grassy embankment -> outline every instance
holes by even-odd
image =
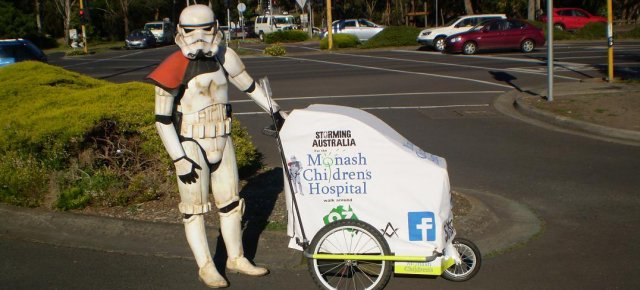
[[[124,206],[133,203],[157,199],[175,192],[176,187],[171,163],[155,130],[153,109],[154,101],[153,85],[137,82],[116,84],[96,79],[38,62],[24,62],[0,68],[0,109],[3,113],[0,117],[1,130],[0,147],[0,202],[29,207],[49,206],[63,210],[91,205],[98,206]],[[260,155],[253,145],[245,129],[235,122],[233,133],[240,173],[248,174],[260,167]]]

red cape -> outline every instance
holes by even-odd
[[[149,74],[146,78],[151,80],[158,86],[166,90],[173,90],[178,88],[181,84],[187,67],[189,63],[189,59],[184,56],[181,51],[176,51],[168,57],[153,71]]]

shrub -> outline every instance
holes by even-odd
[[[298,42],[305,41],[309,39],[309,35],[305,32],[300,30],[285,30],[281,31],[278,31],[264,35],[264,39],[265,43],[272,44],[272,43],[291,42]]]
[[[90,201],[91,197],[84,193],[82,189],[77,187],[73,187],[67,189],[60,194],[55,204],[56,209],[65,210],[84,208]]]
[[[264,54],[274,56],[284,56],[286,53],[286,51],[284,47],[279,44],[274,44],[265,48],[264,53]]]
[[[638,26],[628,31],[622,32],[617,35],[619,38],[626,39],[640,39],[640,26]]]
[[[41,162],[30,155],[22,155],[12,150],[0,155],[0,202],[2,202],[14,205],[28,207],[36,207],[40,206],[48,189],[48,175]]]
[[[98,80],[39,62],[20,62],[0,69],[0,121],[3,125],[0,129],[0,184],[0,201],[23,206],[40,206],[49,186],[55,186],[54,192],[59,192],[58,199],[54,206],[63,210],[82,207],[90,203],[100,206],[121,206],[156,199],[176,190],[173,166],[155,129],[153,112],[154,102],[152,85],[136,82],[117,84]],[[249,175],[262,166],[259,152],[254,147],[245,128],[234,120],[233,134],[239,171]]]
[[[404,26],[394,26],[390,27],[387,27],[383,30],[367,41],[362,44],[359,48],[374,48],[385,47],[402,46],[417,45],[416,40],[417,35],[421,32],[421,28],[412,27]]]
[[[349,34],[333,34],[333,47],[336,48],[348,48],[357,47],[359,43],[359,41],[357,37],[353,35]],[[320,48],[323,49],[328,49],[328,37],[324,37],[320,42]]]

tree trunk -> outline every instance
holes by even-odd
[[[71,5],[70,0],[65,0],[64,6],[64,10],[63,19],[64,25],[65,43],[68,44],[70,43],[69,29],[70,27],[71,9]]]
[[[527,18],[529,20],[535,20],[536,16],[535,13],[535,0],[528,0]]]
[[[37,29],[38,33],[42,33],[41,15],[40,10],[40,2],[39,0],[35,0],[34,3],[35,12]]]
[[[122,14],[123,18],[124,30],[124,35],[126,38],[129,34],[129,25],[128,12],[128,8],[130,4],[130,0],[120,0]]]
[[[467,15],[471,15],[475,13],[474,12],[471,0],[464,0],[465,11]]]

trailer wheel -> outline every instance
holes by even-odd
[[[324,289],[383,289],[391,277],[392,270],[390,261],[350,260],[317,259],[309,258],[308,263],[309,271],[315,283]],[[308,251],[312,254],[332,254],[341,255],[356,254],[379,255],[390,255],[391,252],[387,242],[377,229],[363,221],[348,219],[333,222],[323,227],[313,238]]]
[[[443,272],[442,277],[451,281],[458,282],[467,281],[476,275],[480,269],[481,263],[481,254],[475,243],[463,238],[454,238],[453,243],[454,248],[457,250],[462,260],[460,264],[454,264]]]

